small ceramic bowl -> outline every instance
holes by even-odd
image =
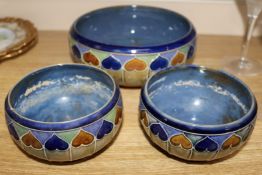
[[[141,92],[140,117],[142,126],[150,139],[160,147],[169,153],[183,159],[197,161],[208,161],[218,159],[229,155],[237,151],[244,145],[251,134],[255,123],[257,110],[257,104],[254,96],[250,90],[245,84],[235,77],[224,72],[191,65],[185,65],[166,69],[157,73],[148,80]]]
[[[80,159],[92,155],[107,145],[117,133],[122,121],[121,117],[122,111],[122,103],[119,88],[111,77],[103,71],[93,67],[83,65],[71,64],[66,64],[62,65],[55,65],[41,69],[29,74],[19,81],[9,93],[5,102],[6,120],[9,131],[15,143],[27,153],[36,157],[50,161],[70,161]]]
[[[137,87],[142,86],[148,77],[158,71],[167,67],[185,63],[189,59],[193,57],[195,49],[196,32],[190,21],[183,16],[175,12],[163,9],[151,7],[132,5],[134,6],[118,6],[101,9],[85,14],[76,20],[73,24],[70,31],[69,42],[71,53],[75,61],[84,63],[102,68],[112,75],[117,82],[122,86]]]

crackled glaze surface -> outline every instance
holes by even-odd
[[[28,153],[36,157],[50,161],[70,161],[80,159],[92,155],[106,146],[114,137],[118,131],[122,121],[122,101],[119,89],[108,75],[98,69],[82,65],[58,65],[42,69],[27,76],[18,83],[12,90],[7,98],[6,105],[6,119],[9,132],[16,144]],[[9,110],[11,105],[14,110]]]
[[[165,77],[161,78],[148,86],[148,91],[149,97],[155,107],[160,111],[172,117],[188,123],[204,125],[214,125],[225,124],[236,121],[246,114],[251,105],[250,99],[247,95],[239,96],[246,93],[244,88],[232,81],[232,85],[222,82],[217,82],[217,79],[208,78],[206,74],[194,69],[181,72],[178,71],[174,74],[166,75]],[[234,91],[231,87],[239,87]]]
[[[111,99],[112,93],[112,89],[108,88],[103,82],[94,81],[89,76],[85,76],[75,75],[77,76],[64,77],[63,79],[59,79],[48,81],[44,81],[39,84],[30,87],[26,90],[25,94],[21,95],[17,101],[14,106],[17,111],[21,114],[28,118],[39,121],[48,122],[56,122],[69,121],[89,114],[94,112],[106,104],[107,101]]]

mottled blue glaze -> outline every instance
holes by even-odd
[[[179,129],[197,133],[222,133],[235,130],[245,126],[255,118],[257,110],[257,107],[255,98],[246,85],[236,78],[223,72],[191,65],[186,65],[167,69],[156,74],[149,79],[141,93],[142,101],[146,108],[153,116],[166,123]]]
[[[12,119],[18,122],[36,129],[48,129],[57,130],[68,129],[90,123],[102,117],[115,106],[120,96],[118,88],[111,77],[99,69],[83,65],[72,65],[58,65],[45,68],[32,73],[27,76],[18,83],[11,91],[6,100],[6,109]],[[11,110],[11,106],[14,110]]]
[[[141,92],[140,111],[140,119],[141,125],[145,132],[149,137],[151,141],[170,154],[186,160],[195,161],[209,161],[223,158],[238,151],[244,146],[251,134],[256,120],[257,106],[256,99],[248,87],[241,81],[235,77],[222,71],[215,70],[193,65],[182,65],[159,71],[148,80]]]
[[[43,68],[35,71],[22,78],[10,91],[7,96],[5,103],[5,114],[7,126],[10,134],[17,145],[28,154],[44,160],[61,162],[76,160],[91,156],[108,145],[117,134],[122,123],[122,100],[119,88],[111,76],[100,69],[82,64],[60,64]]]
[[[143,6],[119,6],[115,7],[110,7],[94,11],[86,14],[77,19],[71,28],[70,33],[73,38],[81,43],[93,48],[106,51],[126,53],[149,53],[169,50],[183,45],[195,38],[196,32],[190,21],[181,15],[171,11],[163,9]]]
[[[201,72],[195,69],[189,69],[187,70],[177,70],[175,73],[171,72],[156,78],[163,78],[161,83],[155,84],[153,79],[148,87],[149,87],[148,92],[153,104],[160,110],[170,116],[180,120],[194,124],[207,125],[223,124],[235,121],[243,116],[251,106],[251,100],[249,96],[243,95],[248,92],[239,85],[239,89],[231,89],[237,82],[232,81],[230,84],[225,84],[228,82],[220,82],[213,78],[212,75],[207,76],[206,72]],[[228,93],[228,95],[222,95],[223,92]],[[219,87],[224,88],[217,92]],[[237,95],[235,100],[232,95]],[[239,101],[239,104],[236,102]]]
[[[53,78],[48,80],[44,80],[40,77],[37,81],[42,82],[48,81],[51,83],[55,83],[37,89],[27,96],[21,95],[16,101],[13,108],[16,108],[17,112],[21,114],[27,118],[38,121],[49,122],[60,122],[73,120],[92,113],[94,112],[106,104],[109,100],[113,93],[109,86],[106,85],[102,82],[96,81],[91,77],[94,75],[86,75],[85,78],[91,78],[87,80],[76,77],[81,76],[76,74],[76,76],[68,74],[63,77],[62,79],[58,78],[57,79]]]

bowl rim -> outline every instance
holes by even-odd
[[[141,91],[141,100],[142,104],[149,113],[155,118],[161,121],[166,124],[176,128],[182,130],[189,132],[200,134],[222,134],[238,130],[246,126],[256,118],[257,110],[257,104],[256,99],[254,95],[248,86],[241,80],[233,75],[226,72],[222,70],[217,70],[197,65],[190,64],[186,65],[181,65],[168,68],[157,73],[149,78],[144,86]],[[202,70],[205,71],[205,70],[220,73],[232,79],[243,86],[248,92],[251,99],[251,105],[247,113],[240,118],[232,122],[224,124],[208,125],[195,124],[177,119],[167,114],[156,108],[152,101],[150,100],[147,89],[148,89],[148,85],[151,79],[156,76],[170,71],[174,71],[176,69],[189,69],[189,68]]]
[[[16,122],[24,126],[34,129],[55,131],[75,129],[76,128],[85,126],[90,124],[102,118],[107,114],[116,106],[119,99],[120,97],[121,99],[120,91],[118,86],[112,77],[106,72],[93,66],[89,66],[84,64],[80,64],[74,63],[72,64],[57,64],[44,67],[32,71],[24,76],[11,88],[6,97],[5,102],[5,110],[7,117],[9,117]],[[13,91],[16,86],[27,78],[43,71],[48,71],[48,69],[57,68],[62,68],[65,67],[80,67],[88,69],[92,69],[96,71],[98,71],[105,75],[112,81],[113,87],[112,94],[109,100],[101,107],[95,111],[86,115],[80,117],[75,119],[66,121],[58,122],[47,122],[39,121],[28,118],[21,114],[15,109],[11,103],[11,95]]]
[[[70,36],[78,42],[91,48],[99,50],[111,52],[116,53],[137,54],[142,54],[157,53],[166,51],[181,47],[182,46],[192,41],[196,38],[196,32],[195,28],[190,20],[183,15],[174,11],[163,8],[155,7],[151,6],[137,5],[120,5],[118,6],[113,6],[97,9],[84,14],[76,19],[73,23],[70,29],[69,34]],[[139,47],[127,46],[123,46],[111,44],[107,44],[89,39],[80,34],[76,27],[79,21],[86,16],[98,11],[102,11],[104,10],[111,9],[113,8],[145,8],[153,10],[154,9],[160,10],[164,12],[171,13],[175,15],[179,16],[185,20],[188,24],[189,25],[189,29],[187,33],[183,36],[182,37],[171,42],[169,42],[165,44],[153,46]]]

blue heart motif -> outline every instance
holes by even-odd
[[[195,148],[198,152],[202,152],[206,151],[213,152],[217,150],[218,148],[218,144],[214,141],[208,137],[205,138],[197,143],[195,146]]]
[[[158,135],[159,138],[163,141],[167,141],[168,139],[168,137],[166,133],[163,128],[162,128],[160,124],[152,124],[151,126],[150,124],[150,129],[154,135]]]
[[[104,120],[102,125],[99,131],[98,130],[97,139],[102,139],[105,135],[110,133],[111,132],[113,128],[113,124],[105,120]]]
[[[55,135],[53,135],[45,144],[45,148],[51,151],[58,150],[64,150],[68,149],[69,146],[68,143],[61,139]]]
[[[193,46],[190,46],[188,53],[187,58],[188,59],[192,58],[194,54],[194,50],[195,50]]]
[[[79,60],[81,58],[81,54],[78,48],[76,48],[78,47],[74,45],[73,47],[72,45],[72,51],[75,57],[77,57]]]
[[[16,131],[15,130],[14,126],[11,124],[9,126],[8,124],[8,129],[11,135],[17,140],[19,140],[19,137]]]
[[[103,60],[102,63],[103,67],[107,69],[110,69],[117,70],[121,69],[121,63],[117,60],[114,58],[110,56],[109,57]]]
[[[159,57],[152,62],[150,66],[151,69],[154,70],[158,70],[166,68],[168,65],[168,60],[167,60],[164,58],[160,56],[161,57]]]

